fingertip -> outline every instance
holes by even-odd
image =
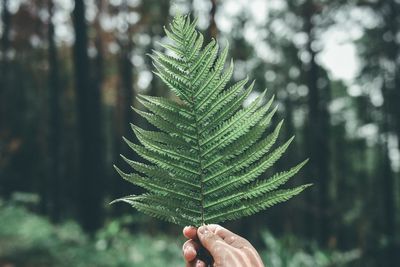
[[[183,228],[183,234],[186,238],[191,239],[197,239],[197,228],[193,226],[187,226]]]
[[[197,254],[197,253],[193,247],[187,247],[184,251],[184,256],[187,262],[191,262],[192,261],[196,258]]]
[[[189,231],[190,227],[191,226],[185,226],[182,231],[183,235],[186,236],[186,232]]]
[[[183,233],[186,233],[184,232],[188,231],[194,227],[192,226],[185,226],[183,229]]]
[[[198,250],[200,245],[195,241],[191,240],[188,240],[183,244],[182,249],[183,255],[186,261],[189,262],[193,262],[196,258],[198,255],[197,250]]]

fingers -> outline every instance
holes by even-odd
[[[201,243],[211,254],[215,263],[224,266],[224,265],[240,267],[253,266],[261,267],[263,264],[257,252],[247,240],[236,234],[218,225],[212,224],[211,225],[203,226],[198,229],[198,236]]]
[[[185,261],[186,261],[186,266],[189,267],[206,267],[206,264],[202,261],[197,258],[197,252],[200,248],[200,244],[197,242],[193,240],[189,240],[185,242],[182,248]]]
[[[221,237],[227,244],[234,248],[239,249],[241,255],[240,257],[244,262],[251,261],[244,266],[264,266],[261,259],[257,252],[248,240],[238,235],[219,225],[213,224],[208,225],[208,229],[213,232],[217,235]]]
[[[195,259],[197,255],[197,251],[199,248],[200,247],[198,243],[192,240],[189,240],[185,242],[182,248],[184,257],[187,262],[190,262],[194,260]]]
[[[183,246],[183,253],[186,263],[186,267],[207,267],[207,265],[201,260],[197,258],[197,252],[200,248],[200,244],[195,240],[198,240],[197,232],[197,228],[192,226],[186,226],[183,230],[183,235],[190,240],[186,241]]]
[[[213,256],[219,253],[223,248],[225,242],[224,241],[221,237],[217,235],[213,232],[208,229],[208,226],[202,226],[198,229],[197,233],[199,240],[204,247],[206,249],[210,252],[212,256]]]
[[[214,226],[209,228],[208,226],[203,226],[198,229],[198,236],[201,243],[210,253],[213,259],[215,266],[232,266],[239,267],[252,266],[246,255],[239,250],[227,244],[222,237],[215,232],[218,228]]]
[[[186,238],[196,240],[198,239],[197,234],[197,228],[192,226],[185,226],[183,230],[183,234]]]
[[[240,248],[245,246],[249,246],[250,244],[247,240],[240,236],[217,224],[210,224],[209,226],[208,224],[208,229],[213,232],[224,240],[227,244],[232,246],[236,248]]]

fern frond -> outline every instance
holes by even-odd
[[[243,103],[253,89],[254,83],[247,85],[250,79],[246,78],[228,86],[234,67],[232,59],[229,66],[225,67],[229,48],[228,44],[220,53],[218,41],[213,40],[203,47],[204,36],[195,29],[197,21],[191,20],[189,16],[176,16],[165,33],[172,43],[160,45],[173,54],[173,56],[155,50],[150,56],[156,69],[155,73],[180,100],[179,102],[160,97],[141,95],[137,98],[147,111],[134,109],[137,113],[158,129],[158,131],[145,130],[132,124],[132,129],[140,144],[135,144],[124,138],[129,147],[148,162],[143,163],[130,160],[123,156],[123,160],[135,171],[131,173],[125,173],[115,166],[117,172],[126,180],[135,185],[145,189],[147,193],[137,196],[128,196],[115,201],[125,202],[148,215],[181,225],[199,225],[235,219],[253,214],[276,204],[287,200],[303,191],[309,184],[289,189],[279,189],[305,165],[307,161],[303,161],[289,170],[277,173],[266,179],[259,177],[278,160],[283,156],[293,139],[292,137],[282,145],[276,145],[283,120],[266,134],[277,107],[272,108],[273,96],[269,101],[265,101],[266,90],[261,94],[247,107],[243,107]]]

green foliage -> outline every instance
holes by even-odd
[[[45,218],[32,213],[22,207],[9,204],[5,205],[0,203],[0,266],[59,267],[113,267],[144,266],[148,267],[171,266],[182,266],[183,262],[181,251],[181,246],[184,240],[158,234],[154,236],[143,234],[133,234],[128,231],[125,226],[130,223],[131,219],[127,218],[114,219],[97,233],[93,238],[89,238],[75,222],[66,222],[60,225],[53,225]],[[267,250],[258,250],[267,267],[303,267],[314,266],[318,267],[331,266],[354,266],[354,262],[361,256],[359,249],[346,252],[330,251],[324,251],[315,245],[311,245],[292,236],[288,236],[278,239],[265,230],[262,236]]]
[[[354,249],[346,252],[322,250],[315,243],[311,243],[300,240],[290,235],[278,239],[269,232],[265,230],[262,235],[264,243],[267,249],[259,254],[262,258],[265,266],[274,267],[304,267],[315,266],[324,267],[355,266],[355,262],[361,258],[361,253],[360,249]]]
[[[128,174],[116,167],[119,174],[126,180],[147,190],[146,194],[129,196],[116,200],[127,202],[138,210],[157,218],[181,225],[198,225],[236,219],[256,213],[278,203],[285,201],[304,190],[308,185],[304,185],[294,188],[276,190],[299,171],[306,161],[300,163],[287,171],[276,174],[266,179],[258,178],[283,155],[293,138],[276,148],[272,149],[278,137],[282,122],[277,125],[269,134],[265,136],[266,131],[277,108],[272,108],[273,97],[265,103],[265,91],[248,106],[243,108],[243,103],[253,89],[254,82],[246,87],[248,78],[227,86],[233,73],[233,61],[225,71],[224,67],[228,52],[228,45],[219,54],[219,44],[214,40],[203,47],[203,35],[196,30],[196,20],[191,21],[189,16],[177,16],[165,31],[172,44],[162,44],[167,53],[156,52],[151,56],[156,70],[155,74],[175,93],[179,100],[175,101],[160,97],[140,96],[139,100],[150,112],[135,111],[161,131],[146,131],[132,124],[133,130],[141,145],[135,144],[125,139],[128,145],[139,155],[151,163],[142,164],[122,157],[137,172]]]
[[[89,238],[75,222],[66,222],[60,225],[53,225],[45,218],[29,212],[24,208],[13,205],[4,205],[0,204],[0,266],[59,267],[119,267],[142,266],[150,267],[169,266],[178,266],[182,265],[181,246],[183,240],[172,239],[163,235],[151,236],[143,234],[131,234],[120,220],[116,219],[99,231],[94,238]]]

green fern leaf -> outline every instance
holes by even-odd
[[[172,56],[154,50],[151,56],[158,76],[181,101],[174,101],[166,98],[140,95],[138,99],[148,111],[134,110],[159,130],[151,131],[142,129],[132,124],[132,129],[140,144],[135,144],[124,138],[129,147],[148,162],[142,163],[130,160],[123,156],[124,161],[134,169],[134,173],[125,173],[115,166],[117,171],[125,180],[145,189],[147,193],[137,196],[133,195],[115,200],[125,202],[140,211],[151,216],[181,225],[198,225],[236,219],[250,215],[287,200],[303,191],[309,184],[289,189],[279,189],[305,165],[307,161],[303,161],[289,170],[278,173],[268,178],[259,178],[263,173],[282,157],[293,138],[273,149],[283,122],[279,123],[269,134],[265,134],[277,109],[272,107],[273,97],[265,103],[265,91],[247,107],[243,108],[243,103],[254,87],[254,82],[247,86],[248,77],[227,87],[233,73],[233,62],[224,70],[228,54],[228,45],[219,54],[219,45],[214,39],[203,48],[203,35],[195,30],[197,21],[185,16],[177,16],[165,31],[172,44],[161,44]]]

